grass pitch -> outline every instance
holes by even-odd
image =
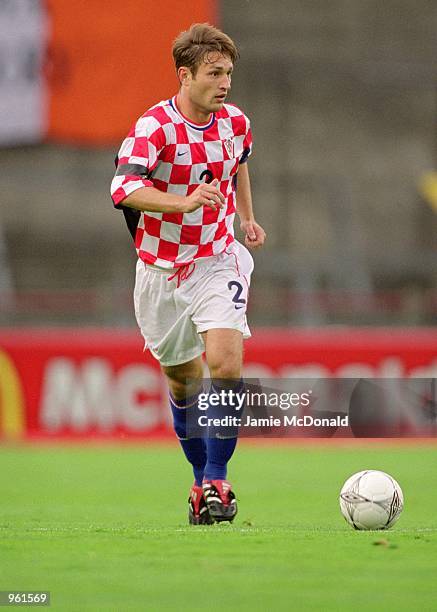
[[[201,527],[188,527],[186,499],[191,480],[190,470],[177,446],[21,447],[0,447],[0,590],[50,590],[53,610],[294,610],[437,610],[437,446],[364,446],[359,443],[348,446],[289,445],[273,446],[240,444],[228,473],[237,493],[240,510],[235,523]],[[342,519],[338,505],[338,492],[346,477],[366,467],[390,472],[403,487],[406,505],[398,524],[389,532],[354,532]]]

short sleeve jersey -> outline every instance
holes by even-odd
[[[133,236],[139,258],[145,262],[165,268],[176,268],[190,263],[200,258],[221,254],[234,239],[233,225],[236,209],[236,178],[239,165],[247,160],[252,148],[252,139],[249,120],[239,108],[232,104],[225,104],[219,112],[213,114],[208,124],[198,125],[185,118],[178,109],[175,97],[157,104],[140,117],[122,144],[116,160],[117,170],[111,186],[111,194],[115,206],[123,209],[130,230]],[[123,206],[123,199],[139,188],[152,186],[161,191],[186,196],[190,195],[201,182],[210,182],[215,179],[219,180],[218,186],[226,200],[224,207],[215,211],[205,206],[189,213],[140,212]]]

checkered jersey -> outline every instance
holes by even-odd
[[[134,239],[138,255],[144,262],[166,268],[175,268],[192,262],[197,259],[222,253],[234,239],[233,225],[236,209],[236,176],[240,162],[244,163],[251,152],[252,140],[249,120],[239,108],[231,104],[224,104],[222,110],[212,115],[210,122],[204,125],[198,125],[191,122],[180,113],[174,98],[159,103],[146,112],[136,123],[122,144],[116,161],[117,170],[111,186],[111,194],[115,206],[122,208]],[[224,207],[215,211],[205,206],[188,213],[139,212],[123,206],[123,201],[129,194],[142,187],[152,186],[164,192],[188,196],[203,182],[210,182],[216,178],[220,181],[218,185],[226,200]]]

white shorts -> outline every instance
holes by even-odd
[[[253,260],[247,249],[238,242],[233,242],[224,253],[217,256],[201,259],[184,270],[186,278],[175,276],[175,270],[166,270],[147,265],[141,260],[137,261],[134,297],[135,315],[142,334],[145,340],[145,346],[162,365],[167,366],[182,364],[204,353],[204,344],[200,334],[210,329],[223,328],[240,330],[245,338],[250,337],[246,314],[250,277],[253,270]]]

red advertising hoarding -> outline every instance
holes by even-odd
[[[64,438],[140,439],[173,436],[170,425],[166,386],[156,361],[147,353],[143,353],[141,336],[135,330],[0,330],[0,435],[1,439]],[[437,330],[431,329],[339,329],[319,329],[255,330],[254,335],[245,345],[245,376],[251,378],[309,378],[318,377],[355,378],[399,378],[406,377],[437,378]]]

